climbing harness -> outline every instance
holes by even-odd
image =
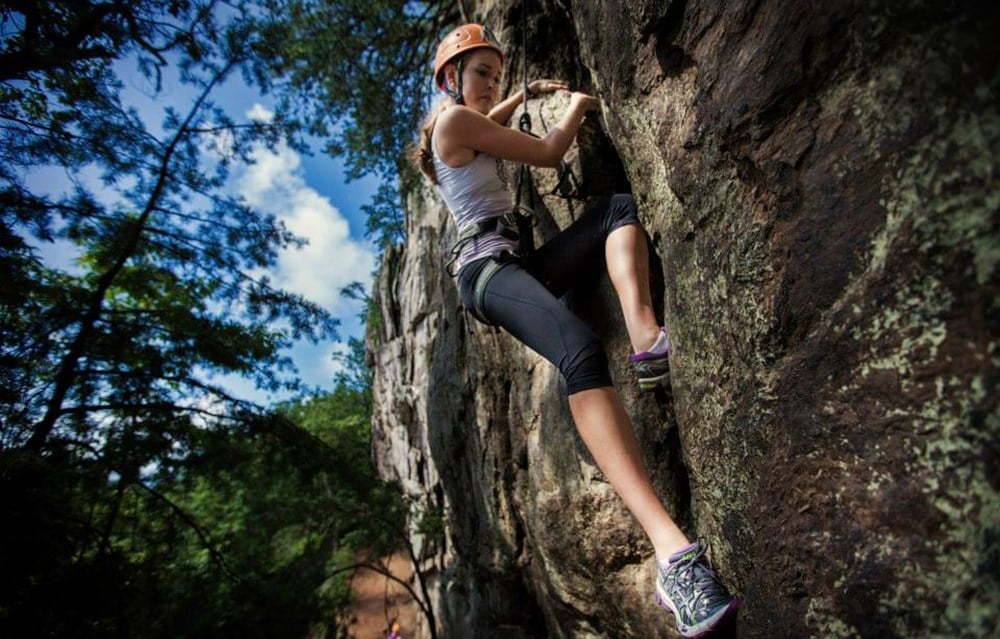
[[[447,272],[452,278],[458,274],[451,269],[465,245],[483,235],[489,233],[496,233],[502,237],[513,240],[518,240],[520,245],[519,231],[513,211],[508,211],[496,216],[471,224],[461,232],[457,241],[453,244],[450,257],[445,266]],[[505,251],[499,258],[489,257],[485,265],[476,278],[473,284],[473,315],[485,324],[495,326],[486,317],[484,310],[485,291],[493,276],[507,263],[517,257]],[[466,316],[466,325],[471,335],[471,324],[468,320],[467,310],[463,308]]]
[[[452,266],[456,262],[465,246],[482,236],[491,233],[495,233],[506,239],[520,241],[520,232],[517,218],[513,211],[506,211],[495,216],[471,224],[460,230],[458,238],[452,246],[449,258],[445,265],[447,273],[453,277],[458,273],[452,272]]]

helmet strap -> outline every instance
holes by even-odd
[[[454,89],[446,86],[445,91],[456,103],[460,105],[464,104],[463,89],[463,83],[462,78],[465,65],[466,56],[462,55],[456,62],[457,70],[457,88]]]

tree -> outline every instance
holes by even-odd
[[[381,174],[384,186],[369,207],[369,232],[385,244],[400,240],[402,228],[396,181],[403,152],[427,99],[426,65],[441,30],[458,16],[448,3],[374,2],[159,0],[144,3],[94,2],[8,3],[1,4],[6,27],[0,58],[11,63],[0,79],[0,205],[0,271],[15,285],[0,300],[0,376],[5,382],[3,444],[42,448],[61,423],[87,431],[87,417],[98,412],[194,411],[193,405],[232,399],[198,371],[246,375],[266,389],[293,384],[282,349],[293,339],[334,336],[336,321],[310,302],[274,288],[263,272],[274,263],[276,250],[297,243],[272,214],[257,212],[221,190],[232,164],[247,161],[254,145],[272,145],[282,138],[301,149],[301,132],[330,136],[326,151],[346,154],[351,175]],[[125,59],[133,60],[157,91],[164,73],[174,71],[195,92],[186,111],[167,109],[159,135],[121,102],[119,71]],[[238,72],[279,97],[276,115],[272,120],[237,122],[213,103],[213,92]],[[82,275],[57,271],[39,260],[36,245],[56,240],[80,247]],[[77,188],[66,194],[32,189],[26,178],[40,167],[53,167],[70,176]],[[101,198],[81,176],[97,171],[116,199]],[[206,148],[213,148],[211,168],[205,165]]]
[[[305,401],[283,404],[281,413],[319,439],[331,453],[329,458],[340,460],[337,467],[344,477],[326,485],[355,486],[368,485],[368,490],[342,493],[335,497],[327,490],[329,512],[344,516],[350,522],[342,539],[344,549],[350,549],[350,553],[341,553],[330,567],[330,577],[353,576],[359,569],[371,570],[401,585],[409,594],[426,619],[431,637],[437,637],[436,615],[428,590],[427,576],[411,535],[417,533],[430,543],[438,542],[444,535],[442,513],[431,512],[403,496],[403,491],[393,484],[374,480],[375,472],[369,460],[371,404],[370,378],[359,374],[365,363],[356,358],[360,355],[356,350],[348,363],[348,370],[333,393]],[[416,584],[412,585],[391,571],[388,558],[402,549],[411,563]],[[358,483],[355,478],[372,478],[368,484]]]
[[[397,490],[375,478],[368,456],[368,406],[361,392],[340,386],[331,394],[289,404],[273,414],[248,414],[210,429],[202,428],[187,431],[184,454],[168,457],[153,469],[127,468],[111,444],[95,454],[94,464],[104,466],[103,478],[92,466],[43,464],[34,456],[6,454],[3,497],[15,524],[0,532],[5,571],[0,612],[0,633],[4,636],[139,636],[151,638],[234,636],[265,639],[276,636],[333,636],[336,613],[350,603],[349,570],[363,551],[382,553],[396,549],[407,509]],[[13,572],[31,579],[10,579]]]
[[[19,79],[6,81],[0,107],[2,138],[3,268],[22,288],[3,301],[2,318],[4,375],[11,391],[4,409],[4,443],[39,450],[56,438],[78,444],[108,435],[99,424],[107,414],[122,419],[154,413],[195,415],[215,400],[232,401],[220,387],[207,382],[203,371],[246,375],[267,389],[293,385],[282,349],[293,339],[335,336],[336,321],[311,302],[273,287],[264,273],[274,264],[278,249],[297,243],[272,213],[259,213],[222,189],[232,163],[246,160],[254,146],[293,138],[298,127],[288,120],[236,122],[212,103],[213,92],[235,71],[252,66],[255,22],[208,2],[164,2],[69,5],[47,17],[66,19],[65,29],[34,27],[35,17],[28,13],[19,32],[7,41],[4,55],[24,54]],[[167,107],[161,136],[150,131],[136,112],[123,106],[113,61],[131,52],[149,78],[156,80],[171,63],[194,95],[184,112]],[[55,240],[70,242],[80,248],[79,273],[60,272],[43,264],[32,244]],[[77,187],[67,195],[30,190],[25,177],[40,166],[58,167],[72,177]],[[59,61],[44,53],[56,48],[64,32],[72,32],[79,45]],[[98,197],[82,175],[96,169],[113,197]]]
[[[0,1],[0,274],[7,284],[0,293],[0,488],[14,518],[0,540],[0,562],[6,569],[0,589],[0,634],[107,636],[140,634],[161,617],[186,626],[164,626],[166,635],[198,634],[197,589],[209,583],[218,596],[217,620],[232,615],[251,621],[258,600],[295,601],[292,575],[339,551],[358,512],[298,528],[279,517],[285,536],[266,526],[251,527],[239,518],[247,512],[269,513],[275,502],[239,491],[261,484],[277,495],[303,494],[290,511],[309,519],[312,507],[340,502],[314,499],[318,488],[338,494],[392,504],[391,489],[375,489],[362,467],[332,475],[316,460],[292,472],[302,460],[261,443],[280,437],[306,449],[316,438],[265,409],[231,397],[214,376],[235,373],[268,390],[298,388],[285,348],[294,340],[335,337],[337,320],[308,300],[276,288],[266,274],[281,249],[299,244],[272,212],[255,210],[225,189],[232,168],[251,161],[253,149],[287,143],[302,151],[304,134],[330,135],[328,151],[346,154],[354,174],[392,175],[427,90],[419,85],[430,44],[452,15],[444,3],[205,0],[69,0],[40,3]],[[269,119],[237,119],[215,104],[218,88],[238,77],[276,95],[277,107]],[[163,99],[164,78],[176,79],[190,98],[165,107],[159,123],[141,115],[123,99],[123,69],[138,68],[152,97]],[[386,195],[373,233],[387,242],[398,240],[400,211]],[[251,568],[276,545],[301,548],[263,577]],[[76,263],[63,267],[45,260],[43,248],[53,243],[74,248]],[[295,614],[306,620],[320,598],[309,595]],[[47,606],[53,599],[66,602],[57,612]],[[324,472],[333,484],[312,484]],[[333,443],[315,449],[332,456]],[[60,176],[54,185],[39,176]]]
[[[308,301],[273,287],[265,275],[280,248],[297,243],[271,213],[255,211],[223,189],[230,167],[257,146],[295,139],[298,125],[277,115],[273,120],[237,122],[213,104],[213,94],[230,76],[253,65],[255,24],[266,16],[243,5],[177,0],[143,2],[4,3],[1,57],[5,62],[0,87],[0,271],[11,285],[0,297],[0,375],[4,390],[0,412],[0,491],[7,497],[13,517],[3,534],[2,635],[137,635],[149,616],[129,611],[153,609],[141,596],[155,591],[186,534],[195,537],[217,571],[236,574],[201,520],[170,496],[169,485],[204,448],[207,436],[261,417],[261,410],[231,398],[207,373],[233,373],[247,376],[266,388],[295,387],[283,347],[298,337],[317,339],[335,335],[336,320]],[[164,73],[175,73],[192,94],[188,104],[166,110],[157,131],[122,102],[119,69],[136,64],[157,92]],[[80,259],[72,269],[59,269],[41,259],[38,246],[59,241],[76,247]],[[70,188],[49,189],[36,178],[42,168],[69,177]],[[126,537],[148,541],[136,555],[122,549],[122,525],[133,529]]]

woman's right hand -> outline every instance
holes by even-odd
[[[571,95],[571,105],[577,105],[586,113],[599,110],[600,108],[600,102],[597,98],[581,92],[573,92]]]

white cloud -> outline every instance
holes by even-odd
[[[274,151],[261,147],[253,152],[254,161],[236,181],[236,188],[251,206],[277,215],[294,235],[308,240],[304,247],[287,249],[280,254],[276,271],[273,275],[275,283],[284,289],[301,294],[338,316],[357,312],[357,304],[341,298],[339,290],[356,280],[369,286],[374,265],[374,253],[368,245],[351,237],[348,222],[340,212],[328,199],[306,183],[301,170],[301,159],[298,153],[282,144]],[[256,104],[248,113],[248,117],[266,117],[268,111]]]
[[[256,102],[246,114],[249,119],[265,123],[271,122],[274,116],[274,112]]]

